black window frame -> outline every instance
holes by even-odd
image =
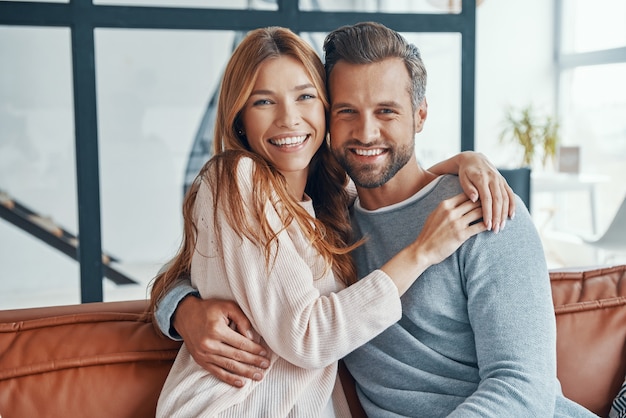
[[[67,27],[71,32],[77,190],[79,245],[78,258],[80,265],[81,303],[103,301],[103,268],[101,238],[100,194],[94,39],[94,29],[101,28],[195,30],[221,30],[244,31],[259,27],[275,25],[288,27],[295,32],[328,32],[342,25],[366,21],[377,21],[400,32],[460,33],[461,37],[461,151],[474,149],[476,8],[474,0],[462,0],[462,12],[458,14],[417,14],[317,11],[299,11],[297,0],[276,0],[279,10],[244,10],[197,8],[96,5],[90,0],[71,0],[67,3],[0,1],[0,26]]]

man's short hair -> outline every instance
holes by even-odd
[[[414,45],[407,42],[405,38],[397,32],[381,24],[374,22],[363,22],[352,25],[343,26],[329,33],[324,41],[325,63],[327,82],[334,67],[339,61],[344,60],[351,64],[369,64],[379,62],[388,58],[399,58],[405,63],[411,82],[409,90],[414,111],[421,104],[425,96],[427,73],[418,48]]]

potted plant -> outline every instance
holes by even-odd
[[[523,149],[523,154],[521,166],[525,166],[532,167],[536,155],[540,155],[543,167],[545,167],[549,161],[554,161],[557,152],[557,148],[559,141],[559,125],[555,118],[551,116],[538,116],[531,105],[520,109],[511,108],[507,111],[504,123],[504,127],[499,136],[500,142],[512,142],[520,145]]]

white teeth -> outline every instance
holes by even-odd
[[[357,155],[364,156],[376,156],[381,154],[385,151],[384,150],[379,148],[374,148],[376,149],[354,149],[354,151]]]
[[[302,143],[307,139],[306,135],[302,136],[292,137],[287,137],[279,139],[271,139],[270,141],[273,145],[282,146],[293,146],[298,145]]]

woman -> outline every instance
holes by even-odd
[[[337,376],[337,360],[383,331],[401,317],[400,297],[427,267],[444,259],[469,237],[485,230],[480,205],[460,195],[448,201],[433,213],[419,238],[379,269],[355,283],[355,269],[350,257],[350,227],[346,209],[350,203],[345,172],[337,165],[325,143],[325,110],[328,106],[324,88],[324,68],[312,47],[285,28],[268,28],[251,31],[234,52],[228,64],[222,84],[215,128],[215,156],[203,167],[183,202],[184,232],[182,248],[166,270],[158,276],[152,290],[152,305],[182,276],[188,274],[203,297],[236,300],[258,333],[256,339],[270,352],[270,365],[262,381],[249,381],[241,388],[231,387],[199,367],[183,344],[163,388],[157,409],[157,416],[350,416]]]

